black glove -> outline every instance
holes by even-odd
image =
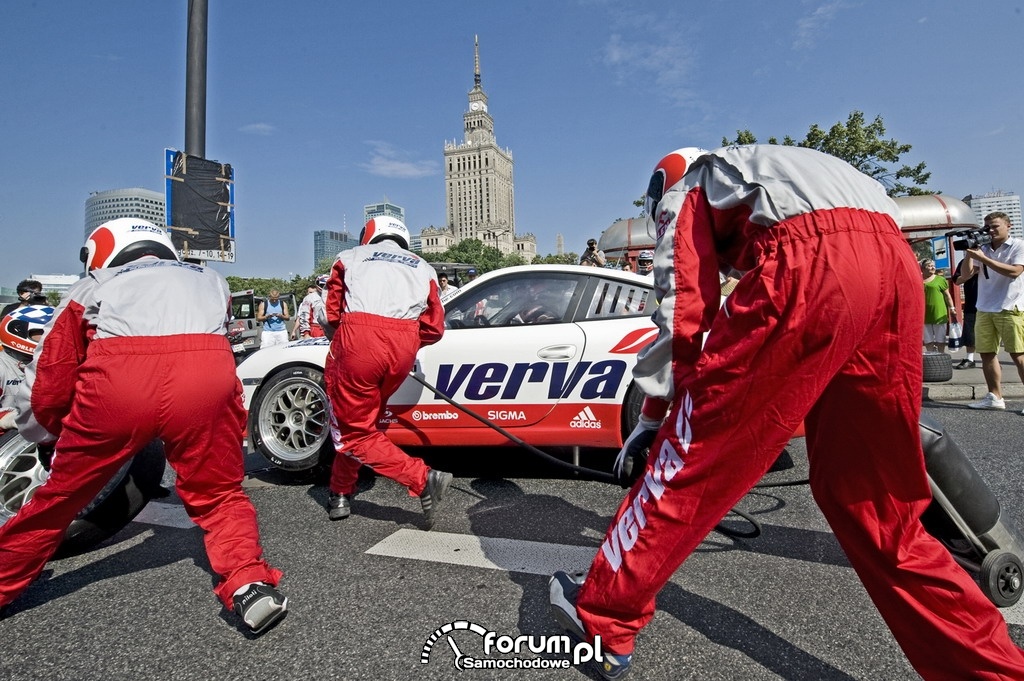
[[[623,487],[630,488],[646,468],[650,448],[654,441],[662,421],[647,418],[641,415],[638,424],[626,440],[615,461],[613,472]]]
[[[38,459],[43,468],[48,472],[51,470],[51,464],[55,449],[55,443],[40,443],[36,445]]]

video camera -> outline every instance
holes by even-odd
[[[951,232],[946,236],[954,237],[952,244],[952,248],[957,251],[962,251],[979,248],[985,245],[991,244],[993,239],[991,233],[986,229],[968,229]]]

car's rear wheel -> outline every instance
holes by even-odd
[[[249,433],[254,447],[275,466],[287,470],[307,470],[316,466],[322,457],[326,460],[333,450],[329,435],[329,404],[324,384],[322,371],[308,367],[292,367],[278,372],[269,377],[252,401],[249,413]]]
[[[57,555],[72,555],[86,551],[118,532],[134,519],[150,499],[164,494],[160,485],[165,465],[162,445],[158,440],[148,445],[118,471],[102,490],[80,513],[67,529]],[[27,441],[15,430],[0,436],[0,525],[14,516],[22,506],[30,500],[37,488],[45,482],[47,473],[38,460],[36,445]]]

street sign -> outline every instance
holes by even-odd
[[[932,238],[932,249],[934,254],[934,258],[936,270],[950,269],[950,262],[947,238],[943,236]]]
[[[167,228],[181,258],[204,261],[235,262],[234,181],[232,165],[201,158],[171,149],[165,149],[165,208]]]

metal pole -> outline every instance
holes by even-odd
[[[208,0],[189,0],[188,10],[186,73],[185,132],[185,153],[205,159],[207,47],[208,17]]]

